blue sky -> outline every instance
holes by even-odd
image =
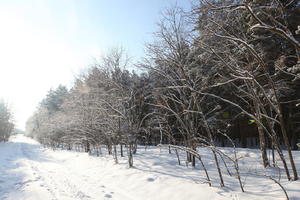
[[[161,10],[175,4],[188,9],[190,4],[190,0],[83,0],[0,0],[0,96],[10,103],[15,115],[15,120],[19,128],[25,128],[25,122],[51,87],[56,87],[60,84],[71,85],[74,76],[91,62],[93,58],[99,57],[110,48],[121,46],[128,50],[130,56],[137,59],[143,56],[144,43],[152,39],[151,33],[157,29],[155,23],[159,20]]]

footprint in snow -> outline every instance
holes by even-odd
[[[108,198],[112,198],[112,195],[110,194],[105,194],[104,197]]]
[[[147,181],[150,182],[154,182],[156,180],[153,178],[148,178]]]

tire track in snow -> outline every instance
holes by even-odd
[[[67,199],[74,200],[78,199],[83,200],[90,200],[90,196],[81,191],[78,187],[71,183],[68,177],[70,177],[70,173],[65,170],[58,164],[49,162],[50,163],[44,163],[38,162],[33,160],[35,152],[23,145],[22,144],[22,149],[23,155],[27,158],[26,163],[30,169],[32,175],[37,178],[32,181],[28,180],[28,183],[35,181],[41,181],[40,186],[46,188],[49,193],[50,193],[54,200]],[[43,170],[41,164],[51,165],[55,165],[56,171],[61,173],[56,173],[52,171]]]

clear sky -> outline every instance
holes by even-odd
[[[24,129],[26,120],[32,113],[51,87],[55,88],[60,84],[71,85],[73,78],[79,71],[90,63],[93,57],[97,58],[109,48],[122,45],[133,57],[138,58],[143,55],[143,44],[151,39],[151,34],[156,28],[155,24],[159,19],[159,14],[162,9],[174,4],[188,8],[190,4],[188,0],[65,0],[0,0],[0,96],[11,104],[18,127]]]

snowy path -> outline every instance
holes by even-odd
[[[91,177],[85,176],[84,173],[79,173],[75,170],[77,166],[69,166],[64,163],[64,159],[60,158],[55,158],[50,155],[39,145],[32,140],[27,138],[18,136],[19,137],[13,139],[10,143],[2,144],[0,162],[0,199],[9,199],[13,200],[22,199],[33,199],[70,200],[109,199],[113,199],[132,200],[123,191],[109,188],[98,179],[96,180]]]
[[[11,138],[9,143],[0,143],[0,200],[118,200],[203,200],[210,199],[214,200],[275,199],[284,199],[283,193],[278,186],[267,179],[248,176],[243,176],[246,192],[242,193],[234,177],[230,177],[224,172],[226,188],[220,188],[217,175],[211,154],[204,149],[200,149],[209,172],[214,187],[209,187],[205,182],[204,172],[199,167],[195,169],[184,165],[178,166],[175,154],[168,154],[168,150],[154,147],[146,149],[140,148],[134,158],[134,168],[128,169],[126,158],[119,158],[119,164],[114,164],[112,157],[105,154],[100,157],[89,156],[85,153],[57,150],[45,149],[35,141],[20,135]],[[245,171],[252,170],[264,173],[265,169],[261,168],[260,159],[258,150],[240,149],[239,155],[245,158],[239,163]],[[300,200],[300,181],[294,182],[288,182],[283,179],[282,183],[288,190],[291,200]],[[296,162],[299,170],[300,158],[300,152],[295,152]],[[223,151],[230,151],[230,148],[224,148]],[[272,172],[272,168],[265,171]]]

